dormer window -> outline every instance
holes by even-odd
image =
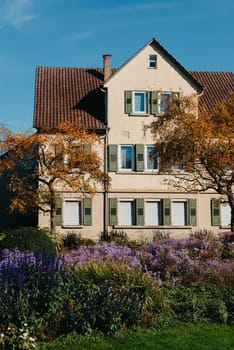
[[[149,55],[149,68],[157,68],[157,56],[155,55]]]

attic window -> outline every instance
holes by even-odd
[[[157,56],[155,55],[149,55],[149,68],[157,68]]]

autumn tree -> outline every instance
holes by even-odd
[[[151,125],[152,131],[155,138],[155,144],[154,155],[160,153],[161,163],[161,172],[174,173],[166,182],[180,190],[204,192],[211,190],[220,195],[229,203],[231,210],[231,230],[234,231],[234,122],[234,93],[230,98],[216,105],[211,113],[203,111],[197,115],[197,101],[194,96],[177,98],[175,97],[168,99],[167,108],[164,114],[158,117]],[[173,162],[177,167],[178,172],[173,172]]]
[[[98,187],[101,188],[106,185],[108,180],[103,168],[103,162],[97,150],[101,145],[101,141],[98,136],[74,125],[64,123],[58,126],[56,130],[44,130],[39,133],[32,134],[27,132],[15,133],[4,127],[0,127],[0,175],[7,176],[9,189],[13,192],[14,196],[10,204],[10,210],[17,210],[22,213],[26,212],[30,208],[34,207],[39,209],[43,212],[49,213],[51,230],[55,230],[56,205],[58,194],[61,189],[82,193],[87,196],[95,193]]]

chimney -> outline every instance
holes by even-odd
[[[111,73],[111,68],[110,63],[111,55],[109,54],[104,54],[103,56],[103,60],[104,76],[104,81],[105,81],[110,77]]]

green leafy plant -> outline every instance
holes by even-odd
[[[0,242],[0,246],[1,250],[6,248],[11,249],[17,248],[21,251],[27,251],[39,253],[44,254],[57,254],[60,249],[61,245],[61,239],[57,234],[46,229],[43,229],[31,227],[23,227],[4,232],[4,238]]]

